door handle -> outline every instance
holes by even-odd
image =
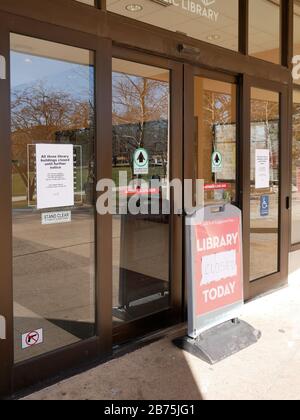
[[[0,340],[5,340],[6,338],[6,320],[4,316],[0,316]]]
[[[289,210],[290,208],[290,197],[288,197],[290,196],[286,197],[286,209]]]
[[[0,55],[0,79],[2,80],[6,80],[6,60],[4,56]]]

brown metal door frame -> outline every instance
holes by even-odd
[[[60,371],[68,369],[96,358],[104,358],[112,353],[112,331],[111,308],[110,302],[112,298],[111,281],[111,266],[106,263],[109,259],[111,253],[107,246],[106,237],[110,232],[110,220],[105,216],[95,215],[96,232],[96,337],[49,353],[22,363],[14,364],[13,304],[12,245],[11,166],[10,99],[10,33],[15,33],[27,36],[94,51],[95,55],[96,105],[96,153],[97,175],[98,179],[107,177],[107,164],[111,143],[112,130],[111,115],[111,52],[112,44],[110,40],[102,39],[95,36],[18,16],[11,15],[0,12],[1,27],[0,32],[0,54],[5,57],[7,66],[7,80],[0,80],[0,102],[1,106],[0,121],[0,160],[1,190],[0,213],[1,246],[0,259],[1,270],[0,285],[0,314],[5,316],[7,323],[7,339],[0,342],[0,359],[1,363],[0,386],[0,396],[6,395],[56,374]]]
[[[170,309],[148,316],[113,329],[113,341],[116,345],[154,330],[159,330],[179,322],[183,319],[182,305],[183,293],[183,217],[175,215],[171,215],[170,228],[171,233],[170,242],[170,268],[171,296],[171,305]],[[113,47],[112,57],[151,66],[163,68],[170,71],[170,147],[171,179],[183,179],[183,124],[182,120],[183,110],[183,67],[181,63],[131,49],[124,48],[117,45]],[[107,246],[112,249],[112,233],[108,238]],[[110,167],[108,179],[112,177],[111,159],[108,163]],[[112,224],[112,218],[110,215],[110,224]]]
[[[295,84],[291,84],[291,86],[289,90],[290,94],[290,99],[289,104],[290,108],[289,112],[290,118],[290,123],[289,127],[290,135],[290,150],[289,154],[290,160],[290,188],[292,188],[292,175],[294,162],[293,161],[293,154],[292,154],[294,138],[294,132],[293,134],[294,129],[293,125],[294,125],[293,119],[294,109],[294,95],[295,91],[300,92],[300,86]],[[293,208],[293,197],[292,190],[290,190],[291,197],[290,206],[290,219],[289,234],[290,252],[295,252],[300,251],[300,242],[294,243],[292,241],[292,234],[293,216],[292,212]]]
[[[288,118],[289,102],[288,86],[267,80],[251,77],[244,75],[242,79],[240,116],[241,126],[241,137],[242,141],[240,158],[242,163],[242,170],[241,177],[242,181],[241,198],[243,217],[244,259],[244,269],[245,299],[249,300],[261,294],[266,293],[287,284],[288,276],[289,232],[289,208],[290,194],[289,157],[290,143],[289,135],[290,131]],[[271,91],[279,93],[280,97],[280,198],[279,215],[280,229],[278,249],[279,253],[279,271],[276,273],[251,282],[250,281],[250,167],[251,117],[251,88],[257,88]]]
[[[0,167],[1,189],[0,212],[0,230],[1,234],[0,253],[0,264],[1,268],[0,285],[0,315],[5,317],[6,321],[6,340],[0,340],[0,361],[1,365],[0,380],[0,396],[10,393],[12,385],[11,378],[11,374],[13,363],[13,299],[12,276],[12,253],[11,222],[12,218],[11,209],[11,176],[10,123],[10,103],[9,68],[9,34],[7,25],[0,25],[0,55],[4,57],[6,61],[6,80],[0,80],[0,106],[1,110],[0,117]]]

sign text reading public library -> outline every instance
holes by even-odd
[[[194,14],[208,19],[216,23],[219,17],[219,12],[217,12],[212,8],[211,7],[215,2],[215,0],[201,0],[201,3],[191,0],[163,0],[164,3],[175,6]]]

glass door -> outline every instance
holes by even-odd
[[[288,270],[289,234],[289,175],[288,140],[282,135],[288,131],[287,108],[288,110],[287,88],[278,84],[246,77],[241,84],[237,78],[185,65],[185,156],[185,178],[200,181],[202,193],[193,204],[203,206],[230,202],[241,208],[243,213],[243,241],[245,298],[249,299],[286,283]]]
[[[181,139],[180,130],[181,122],[174,116],[180,113],[181,87],[177,78],[181,66],[143,56],[138,56],[116,49],[112,64],[112,98],[113,120],[112,157],[112,178],[115,192],[116,210],[112,217],[113,283],[113,325],[115,342],[126,340],[129,336],[143,334],[147,331],[147,324],[156,329],[174,322],[174,313],[180,314],[181,288],[181,236],[178,229],[182,221],[181,216],[173,216],[173,194],[169,183],[175,178],[181,180]]]
[[[280,268],[279,260],[280,208],[280,197],[281,193],[280,176],[280,93],[256,88],[251,88],[251,135],[250,144],[251,148],[250,157],[250,267],[250,281],[252,282],[278,272]]]
[[[237,203],[238,199],[237,185],[237,86],[234,79],[222,80],[214,78],[208,74],[205,78],[204,74],[194,76],[194,174],[193,178],[203,182],[203,203],[205,206],[210,205],[228,203]]]
[[[96,181],[104,176],[102,162],[107,151],[104,132],[111,134],[111,108],[107,106],[111,93],[111,41],[70,30],[42,23],[37,28],[31,20],[8,15],[5,26],[1,27],[0,58],[1,62],[0,93],[1,111],[0,122],[0,170],[2,182],[0,210],[0,223],[3,246],[0,255],[2,274],[0,280],[0,351],[3,370],[0,379],[0,395],[5,395],[86,361],[112,353],[111,306],[106,310],[105,303],[110,300],[110,277],[103,275],[108,265],[103,262],[106,220],[96,213]],[[5,328],[3,340],[2,324]]]
[[[82,341],[95,336],[95,152],[94,55],[91,51],[11,33],[11,113],[12,191],[13,255],[14,322],[14,362],[18,363]]]
[[[286,283],[288,271],[289,212],[290,200],[289,194],[288,141],[283,133],[288,132],[287,115],[287,91],[285,87],[265,81],[246,78],[244,85],[245,108],[247,112],[244,122],[243,161],[244,170],[243,189],[245,274],[246,288],[246,296],[250,298]]]
[[[239,164],[238,155],[240,148],[238,133],[238,85],[235,77],[190,66],[185,64],[185,110],[184,114],[185,124],[185,166],[184,171],[186,180],[198,181],[197,196],[195,187],[193,192],[194,197],[193,206],[205,206],[229,203],[239,205],[240,196],[239,191]]]

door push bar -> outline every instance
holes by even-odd
[[[0,340],[5,340],[6,338],[6,321],[5,317],[0,315]]]
[[[4,56],[0,55],[0,80],[6,80],[6,60]]]

